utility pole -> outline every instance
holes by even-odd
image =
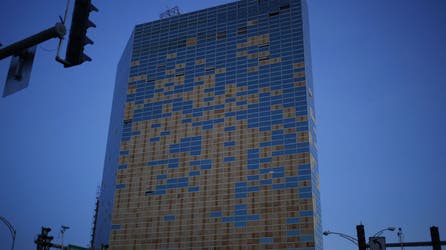
[[[358,249],[361,250],[366,250],[367,247],[365,235],[364,225],[361,224],[356,226],[357,235],[358,245]]]
[[[441,250],[441,245],[439,233],[438,228],[439,227],[433,226],[431,227],[430,228],[431,238],[432,242],[433,250]]]

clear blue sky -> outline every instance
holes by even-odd
[[[335,1],[309,0],[314,79],[318,131],[323,223],[324,229],[355,235],[355,225],[361,222],[365,224],[367,236],[387,226],[403,227],[407,241],[424,241],[430,239],[429,226],[439,225],[442,239],[446,238],[446,0],[377,0],[371,1],[341,0]],[[134,25],[158,19],[158,15],[169,6],[179,5],[184,13],[228,2],[228,0],[172,0],[158,1],[152,0],[112,1],[96,0],[100,13],[92,13],[92,19],[99,27],[88,32],[95,43],[86,52],[94,61],[67,70],[54,61],[56,40],[39,45],[29,87],[14,95],[0,100],[0,215],[10,220],[18,230],[16,249],[34,249],[33,239],[43,225],[52,227],[56,242],[60,241],[57,232],[61,224],[72,227],[65,233],[65,242],[86,246],[89,240],[97,185],[101,182],[107,132],[117,63]],[[42,0],[2,0],[0,4],[0,41],[6,45],[53,25],[63,13],[66,1]],[[353,250],[356,246],[335,236],[325,238],[325,250]],[[8,249],[11,241],[6,226],[0,224],[0,249]],[[2,91],[9,63],[9,59],[0,61],[0,87]],[[396,233],[389,233],[387,241],[396,242]]]

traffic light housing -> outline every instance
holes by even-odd
[[[49,236],[49,232],[51,231],[51,228],[48,228],[42,227],[42,233],[41,233],[43,236],[44,241],[46,246],[49,247],[51,246],[51,242],[54,238],[53,236]]]
[[[88,19],[91,11],[99,11],[95,6],[91,4],[91,0],[76,0],[73,12],[70,32],[68,44],[66,52],[66,59],[65,59],[68,63],[63,66],[70,67],[75,66],[81,64],[86,61],[91,61],[91,58],[84,54],[84,46],[88,44],[93,44],[93,41],[86,36],[87,29],[91,27],[96,27],[96,25]]]
[[[40,250],[45,250],[49,249],[54,245],[50,242],[55,238],[53,236],[49,236],[49,232],[51,231],[51,228],[42,227],[41,229],[41,233],[37,238],[35,241],[35,242],[37,245],[37,249]]]

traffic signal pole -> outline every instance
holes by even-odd
[[[60,23],[56,23],[53,27],[49,28],[29,37],[8,46],[0,50],[0,60],[10,56],[14,56],[14,55],[18,56],[24,51],[28,48],[32,47],[53,38],[63,38],[66,33],[66,29],[64,24]]]
[[[65,60],[60,55],[63,39],[66,33],[66,22],[70,5],[70,0],[67,1],[64,18],[60,17],[61,22],[55,24],[54,26],[6,47],[0,49],[0,60],[12,55],[12,58],[3,92],[3,97],[11,95],[27,87],[29,82],[37,45],[53,38],[59,38],[59,42],[56,57],[56,61],[64,65],[65,68],[79,65],[87,61],[93,60],[84,53],[84,46],[88,44],[93,44],[92,40],[88,38],[86,34],[88,29],[97,26],[89,20],[90,12],[99,10],[91,3],[93,0],[75,0],[75,5],[73,11],[72,19]]]
[[[12,56],[12,57],[6,81],[3,92],[3,97],[5,97],[15,93],[27,87],[28,85],[37,45],[53,38],[64,38],[66,31],[65,25],[62,23],[56,23],[54,26],[22,40],[12,44],[4,48],[0,49],[0,60]]]

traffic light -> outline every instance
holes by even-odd
[[[50,246],[51,248],[51,241],[52,241],[54,237],[48,235],[51,230],[51,228],[48,228],[42,227],[42,231],[41,233],[43,237],[42,237],[44,242],[44,246],[49,248]]]
[[[50,242],[52,241],[54,237],[48,235],[51,230],[51,228],[47,228],[43,227],[41,229],[41,233],[35,241],[35,242],[37,245],[37,249],[40,250],[45,250],[49,249],[54,245]]]
[[[81,64],[86,61],[91,61],[91,58],[84,54],[84,46],[88,44],[93,44],[93,41],[86,36],[87,29],[91,27],[96,27],[96,25],[88,19],[91,11],[99,11],[95,6],[91,4],[91,0],[76,0],[73,12],[70,32],[68,44],[66,52],[66,59],[65,59],[68,63],[63,66],[68,67],[75,66]]]

